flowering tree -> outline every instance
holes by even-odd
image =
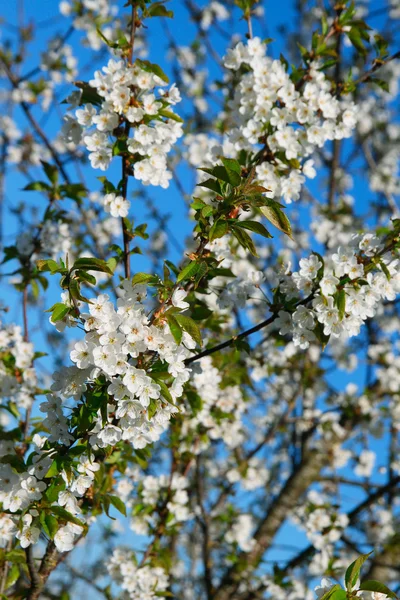
[[[5,26],[0,55],[2,84],[0,191],[8,226],[3,232],[2,288],[4,292],[0,338],[0,597],[11,599],[96,598],[150,600],[154,598],[213,600],[395,598],[400,586],[399,490],[400,370],[398,319],[400,221],[396,201],[400,188],[398,169],[400,130],[396,100],[400,70],[396,42],[400,12],[397,0],[376,10],[362,2],[315,3],[302,0],[283,17],[286,26],[277,40],[265,39],[269,8],[256,0],[231,0],[200,5],[188,0],[168,4],[146,0],[65,0],[60,3],[61,20],[27,20],[20,0],[18,28]],[[43,45],[37,64],[32,60]]]

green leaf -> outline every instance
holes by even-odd
[[[91,103],[97,105],[102,105],[103,99],[98,93],[96,89],[91,87],[87,82],[79,81],[74,81],[75,85],[82,90],[81,100],[80,101],[80,105]]]
[[[373,580],[366,580],[361,583],[359,587],[360,590],[375,592],[381,593],[392,599],[396,599],[397,597],[394,592],[393,592],[385,585],[377,581]]]
[[[219,182],[215,179],[208,179],[203,182],[198,183],[197,185],[201,187],[204,187],[213,191],[219,195],[223,194],[222,193],[221,187]]]
[[[51,259],[46,259],[48,260],[41,260],[37,261],[37,267],[39,271],[44,272],[49,271],[53,274],[55,273],[63,270],[61,266],[55,261]]]
[[[202,410],[203,404],[202,398],[195,392],[190,390],[186,391],[186,396],[193,413],[194,417],[196,414]]]
[[[127,144],[126,140],[121,139],[117,139],[114,144],[112,150],[112,155],[114,156],[118,156],[122,154],[124,154],[128,151]]]
[[[125,516],[127,516],[125,503],[118,497],[114,495],[108,495],[109,499],[111,503],[119,512]]]
[[[118,260],[117,257],[110,257],[106,262],[111,271],[114,273],[115,270],[118,264]]]
[[[166,315],[168,324],[172,335],[173,336],[175,341],[178,345],[181,343],[182,337],[182,330],[177,320],[173,314],[167,313]]]
[[[345,582],[347,590],[350,591],[353,589],[360,575],[360,571],[362,566],[370,556],[373,552],[369,552],[369,553],[361,555],[347,568],[345,575]]]
[[[154,399],[150,399],[149,406],[148,404],[147,411],[147,415],[149,420],[151,420],[156,413],[158,408],[158,401]]]
[[[258,255],[254,244],[250,236],[242,229],[235,224],[234,227],[232,224],[232,232],[235,237],[239,243],[243,248],[248,249],[253,256],[258,257]]]
[[[212,175],[218,179],[227,183],[228,183],[234,187],[240,186],[241,182],[241,176],[235,171],[230,169],[219,165],[211,169],[207,168],[200,168],[200,170]]]
[[[104,510],[106,514],[110,519],[115,520],[115,518],[110,516],[109,512],[110,506],[111,503],[108,495],[106,495],[101,499],[101,503],[103,506]]]
[[[6,246],[8,247],[4,247],[3,252],[4,250],[4,259],[2,260],[2,264],[3,264],[17,257],[18,255],[18,251],[16,247],[17,246]]]
[[[370,77],[366,80],[369,82],[371,82],[373,83],[379,87],[384,91],[388,93],[390,92],[389,83],[386,81],[382,79],[374,77]]]
[[[5,583],[5,588],[6,590],[12,586],[16,583],[20,576],[20,570],[19,568],[15,563],[8,572],[7,575]],[[7,598],[7,596],[4,597]]]
[[[30,182],[27,186],[23,187],[23,191],[33,191],[46,192],[51,190],[51,186],[45,182],[41,181]]]
[[[90,257],[83,257],[76,260],[71,270],[81,269],[85,270],[96,271],[104,272],[112,275],[112,271],[104,260],[99,259]]]
[[[70,198],[74,200],[80,205],[81,201],[87,194],[87,190],[83,184],[75,183],[77,184],[64,184],[59,186],[59,190],[63,197]]]
[[[367,54],[367,50],[362,40],[362,38],[361,33],[359,29],[355,27],[352,27],[348,34],[347,34],[349,39],[352,44],[358,51],[358,52],[364,56]]]
[[[206,205],[201,209],[201,213],[202,217],[206,218],[213,214],[214,210],[213,206],[207,205]]]
[[[115,186],[104,176],[100,176],[96,178],[103,184],[103,186],[104,192],[107,194],[114,192],[115,192]]]
[[[194,286],[196,289],[202,279],[206,274],[208,271],[208,266],[206,262],[201,262],[200,265],[198,272],[196,273],[195,282],[195,286]]]
[[[206,206],[207,206],[205,202],[199,198],[194,198],[193,201],[190,206],[196,211],[201,209]]]
[[[267,206],[261,206],[260,209],[266,218],[276,227],[291,238],[292,238],[292,232],[290,222],[286,215],[280,208],[279,203],[269,200]]]
[[[164,81],[164,82],[169,83],[169,79],[162,69],[156,64],[150,62],[146,60],[142,60],[137,58],[135,62],[141,69],[147,72],[150,72],[154,74]]]
[[[209,236],[209,241],[211,242],[218,238],[220,238],[227,234],[229,229],[227,221],[221,219],[216,220],[210,229]]]
[[[266,238],[271,238],[273,237],[265,227],[263,224],[256,221],[235,221],[235,226],[250,230]]]
[[[54,505],[50,507],[51,512],[56,515],[60,517],[64,521],[73,523],[84,528],[85,532],[87,529],[87,524],[82,521],[78,518],[60,506]]]
[[[390,272],[386,265],[386,264],[382,261],[379,263],[388,281],[390,281],[391,277]]]
[[[69,293],[71,297],[77,300],[80,300],[87,303],[91,303],[91,301],[87,298],[81,294],[80,286],[80,282],[76,279],[71,279],[68,285],[68,287]]]
[[[161,389],[161,394],[164,399],[168,402],[174,405],[174,401],[168,387],[163,380],[159,377],[157,373],[150,372],[149,374],[156,382],[160,387]]]
[[[173,18],[174,14],[173,11],[166,9],[166,8],[162,2],[156,2],[152,4],[151,4],[147,11],[147,16],[150,17],[162,17]]]
[[[182,280],[189,279],[197,274],[196,273],[199,271],[200,265],[201,264],[195,261],[192,261],[180,272],[177,278],[177,282],[184,281]]]
[[[44,511],[41,511],[40,516],[40,520],[44,533],[51,539],[53,539],[58,530],[58,521],[53,515],[49,514]]]
[[[319,600],[345,600],[347,599],[347,595],[345,591],[343,590],[339,584],[336,584],[327,592],[321,597],[320,596]]]
[[[48,178],[50,182],[54,185],[56,185],[58,181],[58,168],[55,166],[48,163],[44,161],[40,161]]]
[[[54,306],[51,317],[51,321],[54,323],[61,320],[69,313],[70,307],[69,307],[62,303],[56,303]]]
[[[221,160],[226,169],[228,170],[228,169],[235,172],[240,175],[241,173],[241,167],[240,163],[236,160],[230,158],[220,157]]]
[[[66,486],[64,481],[63,480],[58,482],[54,480],[53,480],[46,490],[45,495],[46,498],[48,502],[52,503],[56,501],[60,492],[60,491],[64,490]]]
[[[134,275],[132,279],[132,285],[140,285],[147,284],[151,282],[153,283],[158,280],[157,279],[154,275],[150,275],[143,272],[139,272]]]
[[[95,285],[96,285],[96,278],[88,272],[80,270],[76,270],[76,276],[81,280],[90,284]]]
[[[164,117],[180,123],[183,123],[183,119],[180,116],[173,112],[169,110],[164,109],[160,109],[162,110],[159,110],[159,114]]]
[[[26,562],[26,555],[23,549],[13,549],[6,553],[4,557],[7,561],[18,564],[21,564]]]
[[[339,313],[339,317],[342,321],[345,314],[346,298],[346,294],[344,290],[345,289],[343,289],[338,292],[336,300]]]
[[[175,314],[175,318],[184,331],[186,331],[200,347],[202,344],[202,339],[200,330],[196,322],[191,318],[185,315],[179,314]]]

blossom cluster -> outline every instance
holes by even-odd
[[[116,26],[121,24],[117,18],[118,8],[109,0],[82,0],[77,7],[75,3],[66,0],[62,0],[59,5],[59,11],[65,17],[72,17],[74,28],[85,32],[84,44],[88,45],[94,50],[100,50],[102,42],[97,29],[103,22],[108,24],[102,30],[107,39],[112,40],[116,38]]]
[[[167,90],[160,88],[157,95],[155,90],[156,86],[166,86],[165,81],[158,75],[143,68],[137,64],[129,65],[122,60],[110,59],[106,67],[95,72],[94,77],[89,83],[98,95],[98,109],[90,101],[76,111],[76,121],[71,115],[67,115],[64,125],[65,140],[77,143],[82,139],[89,153],[89,157],[92,167],[96,169],[107,170],[117,147],[117,154],[124,152],[133,166],[134,177],[146,185],[167,187],[172,176],[167,167],[167,155],[178,138],[182,136],[182,126],[180,118],[176,116],[171,108],[181,100],[178,89],[173,85]],[[122,142],[124,136],[124,149],[119,148],[118,143]]]
[[[10,464],[5,463],[0,466],[1,493],[0,498],[4,509],[14,516],[4,514],[0,521],[1,540],[4,544],[15,535],[19,539],[22,549],[38,542],[41,529],[40,514],[42,501],[48,503],[50,499],[52,477],[51,468],[57,461],[57,453],[55,449],[48,446],[46,437],[41,437],[37,434],[33,437],[37,449],[29,456],[25,467],[27,471],[15,471]],[[57,524],[57,529],[54,533],[54,542],[58,551],[63,552],[71,551],[77,539],[84,532],[84,519],[78,501],[93,484],[95,473],[101,466],[95,462],[94,456],[82,453],[74,466],[70,463],[68,470],[64,469],[60,475],[57,487],[58,491],[54,499],[56,507],[52,511],[57,515],[57,507],[65,508],[71,520],[62,525]],[[9,442],[9,447],[2,448],[6,455],[11,455],[13,450],[13,444]],[[78,521],[74,515],[79,515]]]
[[[6,153],[7,159],[10,163],[17,165],[21,168],[31,165],[35,166],[40,165],[40,160],[50,160],[50,154],[48,149],[44,148],[31,136],[23,135],[16,123],[9,115],[2,115],[0,118],[0,133],[4,141],[4,152]],[[31,91],[29,97],[31,100]],[[24,96],[22,100],[26,101]]]
[[[111,577],[121,588],[126,594],[122,597],[128,600],[151,600],[164,597],[163,592],[167,591],[169,580],[167,575],[164,569],[160,567],[152,567],[147,565],[139,566],[135,561],[135,557],[130,550],[123,548],[115,548],[108,567],[108,571]]]
[[[202,400],[201,407],[197,414],[186,420],[183,425],[183,433],[191,431],[200,425],[207,429],[207,437],[197,447],[196,452],[200,452],[210,445],[211,440],[223,440],[231,448],[235,448],[243,442],[245,436],[241,419],[246,407],[242,392],[239,386],[233,385],[225,388],[221,385],[223,376],[213,364],[211,357],[205,357],[194,363],[191,380],[195,389]],[[229,415],[229,419],[219,419],[221,412]]]
[[[294,518],[295,523],[301,524],[305,527],[308,538],[317,549],[326,551],[327,547],[333,544],[340,539],[349,522],[348,515],[338,512],[336,508],[332,507],[325,497],[317,491],[313,490],[308,493],[306,502],[302,502],[301,506],[297,508]]]
[[[189,480],[185,477],[175,472],[171,478],[165,475],[157,476],[148,476],[142,477],[139,486],[138,494],[136,499],[137,505],[137,511],[134,506],[133,515],[131,522],[131,529],[138,534],[145,535],[150,535],[156,523],[157,513],[153,508],[158,505],[165,505],[170,514],[168,521],[168,526],[172,527],[178,523],[186,522],[191,516],[188,506],[189,499],[187,489],[189,485]]]
[[[184,331],[181,345],[176,343],[166,323],[151,323],[143,304],[147,291],[145,285],[132,285],[131,280],[124,280],[119,289],[120,296],[116,308],[107,295],[101,295],[91,301],[88,313],[81,314],[86,333],[84,340],[77,342],[71,353],[71,359],[77,366],[57,374],[52,390],[58,393],[58,397],[53,396],[54,406],[48,413],[48,420],[54,419],[54,424],[48,423],[53,441],[68,443],[67,421],[62,416],[62,407],[59,397],[67,397],[71,392],[71,379],[75,381],[75,398],[86,390],[87,382],[103,381],[109,399],[106,416],[100,409],[89,433],[91,446],[103,448],[123,440],[129,440],[135,448],[141,448],[158,439],[167,426],[171,415],[179,411],[174,402],[183,394],[183,386],[189,378],[190,371],[185,365],[185,360],[195,346],[195,341]],[[171,306],[178,312],[188,307],[183,290],[177,289],[172,295]],[[169,387],[162,381],[165,376],[171,381]],[[143,358],[146,353],[152,357],[150,361]]]
[[[400,275],[398,259],[392,260],[389,253],[385,254],[383,242],[373,234],[357,235],[353,236],[351,243],[346,247],[339,247],[337,252],[325,257],[325,266],[316,254],[300,261],[300,271],[286,274],[280,279],[279,289],[287,300],[299,299],[299,293],[303,293],[306,297],[312,296],[312,308],[308,308],[304,302],[299,301],[294,312],[280,311],[273,325],[281,335],[292,334],[295,345],[305,350],[316,339],[315,330],[319,322],[325,336],[344,337],[358,335],[365,320],[374,316],[381,300],[394,300],[400,289]]]
[[[356,110],[354,104],[336,98],[332,90],[332,85],[315,63],[309,65],[306,82],[302,87],[294,84],[281,61],[273,60],[265,55],[266,47],[259,38],[253,38],[246,44],[240,43],[227,54],[223,65],[236,72],[244,65],[246,69],[235,89],[235,95],[231,105],[233,126],[228,133],[228,140],[235,152],[246,150],[252,153],[259,150],[274,159],[263,160],[262,155],[256,168],[257,179],[267,189],[266,196],[278,199],[282,197],[289,203],[299,198],[301,187],[307,177],[313,178],[316,174],[312,160],[308,158],[317,148],[321,148],[327,140],[349,138],[356,124]]]
[[[252,516],[249,514],[240,514],[235,520],[235,521],[225,536],[226,541],[229,543],[236,544],[244,552],[249,552],[254,548],[256,541],[253,537],[254,524]]]
[[[37,383],[37,375],[33,366],[34,350],[33,344],[24,340],[20,327],[13,325],[5,326],[1,323],[0,328],[0,397],[3,399],[9,398],[19,407],[27,409],[32,404],[33,396]],[[3,442],[0,442],[0,454],[5,455],[1,449]]]

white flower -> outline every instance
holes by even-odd
[[[68,524],[67,526],[61,527],[57,532],[54,537],[54,542],[56,547],[59,552],[67,552],[73,549],[74,545],[75,535],[71,529]]]
[[[73,350],[71,351],[70,356],[71,360],[76,363],[79,369],[85,369],[93,363],[93,356],[94,344],[88,343],[84,341],[81,341],[76,343]]]
[[[67,490],[59,492],[57,503],[58,502],[59,506],[64,507],[72,514],[74,515],[80,512],[80,509],[78,504],[77,499],[71,491]]]
[[[32,544],[36,544],[39,538],[40,534],[40,529],[36,527],[31,527],[32,519],[32,514],[25,514],[22,519],[23,523],[22,531],[18,531],[16,534],[16,538],[20,540],[20,544],[22,548],[26,548]]]
[[[184,289],[178,288],[173,292],[172,299],[172,305],[183,310],[185,310],[189,307],[189,303],[188,303],[183,300],[187,297],[187,293]]]
[[[35,476],[30,476],[21,481],[21,488],[27,492],[30,501],[36,500],[40,500],[42,496],[42,492],[46,489],[47,485],[43,481],[37,480]]]
[[[339,279],[332,274],[327,274],[321,279],[320,283],[320,287],[322,292],[325,296],[329,295],[333,295],[336,291],[337,287],[340,282]]]
[[[319,270],[322,266],[322,264],[316,255],[312,255],[307,259],[301,259],[299,263],[300,265],[300,270],[299,272],[301,276],[307,279],[313,279],[316,277]]]
[[[300,329],[313,329],[315,325],[314,316],[313,311],[309,309],[304,306],[298,306],[296,310],[292,315],[293,323]]]
[[[314,591],[316,592],[317,598],[320,598],[330,590],[334,585],[329,579],[325,578],[322,578],[320,586],[317,586]]]

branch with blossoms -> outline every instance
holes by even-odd
[[[129,0],[120,16],[110,2],[62,1],[60,10],[71,22],[66,35],[51,42],[38,67],[19,71],[19,57],[12,44],[1,49],[2,76],[9,82],[8,99],[19,107],[33,135],[20,135],[10,117],[0,119],[8,161],[23,172],[33,207],[39,193],[47,200],[42,222],[27,227],[24,208],[13,211],[22,233],[5,251],[5,262],[15,266],[12,283],[23,296],[23,327],[2,325],[0,332],[0,385],[6,417],[0,428],[1,523],[1,593],[9,598],[61,597],[72,572],[62,562],[99,529],[107,552],[118,532],[103,524],[119,515],[146,542],[116,547],[107,560],[107,585],[97,585],[105,569],[92,566],[83,577],[108,598],[192,597],[220,600],[268,597],[310,600],[314,576],[329,575],[314,592],[322,599],[395,597],[392,570],[379,571],[383,560],[394,566],[396,507],[392,497],[397,484],[398,364],[393,326],[399,289],[399,220],[389,221],[379,197],[397,192],[393,161],[397,136],[384,95],[396,86],[396,57],[347,1],[323,12],[311,35],[294,61],[272,59],[261,31],[261,3],[249,0],[199,7],[183,1],[196,23],[195,41],[185,54],[178,44],[170,44],[182,68],[180,92],[160,66],[148,59],[144,33],[154,20],[174,17],[164,2]],[[194,226],[190,241],[174,260],[152,241],[168,217],[154,210],[150,222],[141,223],[142,186],[166,190],[175,178],[182,191],[180,156],[194,171],[197,184],[189,210]],[[354,146],[355,134],[372,149],[367,172],[377,197],[365,224],[351,205],[343,164],[347,145]],[[48,347],[69,353],[70,363],[50,355],[51,377],[40,375],[41,352],[35,353],[36,332],[29,315],[44,309],[49,313]],[[64,81],[76,88],[66,99],[62,131],[53,139],[39,113],[57,100],[56,87]],[[291,520],[308,539],[307,546],[283,565],[275,555],[281,528]],[[351,385],[336,391],[331,369],[352,369],[360,356],[369,363],[362,395]],[[386,483],[376,487],[371,437],[390,431]],[[91,61],[88,82],[67,43],[74,31],[102,62]],[[362,480],[358,488],[368,496],[349,510],[343,508],[342,490],[352,478],[335,474],[344,466]],[[222,55],[219,50],[220,23],[229,18],[243,25],[243,41],[235,40]],[[140,255],[150,244],[151,256],[159,255],[153,272],[131,270],[131,255]],[[83,169],[103,171],[98,191],[84,183]],[[306,181],[324,179],[325,205]],[[203,54],[216,63],[210,73],[197,73]],[[353,556],[362,545],[379,547],[373,556]],[[361,567],[369,559],[371,577],[359,582]],[[387,122],[367,129],[374,113]],[[251,345],[246,340],[264,329],[266,335]],[[305,223],[310,216],[314,241],[308,240]],[[185,124],[174,109],[183,100],[179,114],[189,114]],[[357,528],[357,540],[349,540],[349,526]],[[217,95],[216,113],[206,102]],[[297,201],[306,218],[290,205]],[[72,165],[80,182],[74,183]]]

